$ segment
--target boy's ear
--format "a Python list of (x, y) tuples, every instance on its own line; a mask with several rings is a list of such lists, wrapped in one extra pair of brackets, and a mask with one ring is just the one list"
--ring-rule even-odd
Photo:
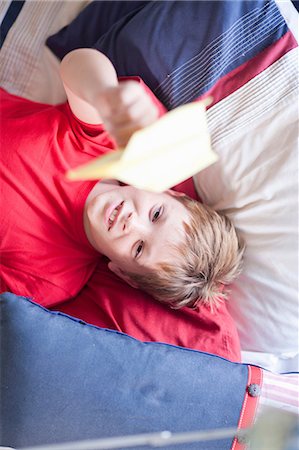
[(182, 192), (179, 192), (171, 189), (167, 189), (169, 190), (166, 190), (166, 194), (167, 193), (172, 196), (175, 197), (181, 197), (186, 196), (186, 194)]
[(128, 275), (118, 266), (114, 263), (113, 262), (109, 262), (108, 264), (108, 268), (115, 274), (120, 278), (130, 285), (132, 287), (137, 289), (138, 287), (136, 283), (131, 279), (129, 275)]

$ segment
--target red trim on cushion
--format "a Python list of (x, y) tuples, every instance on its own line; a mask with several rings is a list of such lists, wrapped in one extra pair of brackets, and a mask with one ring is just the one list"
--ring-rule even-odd
[[(245, 429), (252, 426), (254, 422), (256, 412), (258, 404), (259, 396), (255, 397), (251, 396), (248, 392), (248, 386), (251, 384), (256, 384), (262, 387), (262, 369), (258, 367), (248, 365), (248, 380), (244, 399), (239, 421), (238, 426), (238, 430)], [(239, 442), (237, 438), (235, 438), (232, 445), (231, 450), (245, 450), (247, 444)]]
[(256, 56), (222, 77), (212, 88), (197, 100), (201, 100), (209, 96), (213, 96), (213, 102), (207, 109), (209, 108), (240, 88), (252, 79), (270, 66), (291, 50), (299, 45), (298, 44), (290, 30), (286, 34), (273, 44), (262, 51)]

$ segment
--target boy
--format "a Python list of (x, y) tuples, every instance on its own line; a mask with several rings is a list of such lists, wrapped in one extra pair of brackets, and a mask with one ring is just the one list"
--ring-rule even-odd
[(160, 301), (167, 302), (174, 308), (184, 306), (194, 307), (200, 302), (215, 303), (226, 295), (226, 286), (239, 274), (243, 250), (233, 226), (228, 219), (181, 194), (170, 191), (158, 195), (138, 190), (130, 186), (120, 186), (116, 180), (101, 182), (68, 182), (64, 176), (66, 171), (118, 146), (124, 146), (133, 132), (154, 122), (165, 110), (141, 82), (127, 81), (119, 84), (113, 66), (105, 56), (96, 50), (80, 49), (66, 55), (61, 66), (61, 73), (69, 104), (53, 106), (39, 104), (1, 92), (1, 168), (2, 172), (1, 191), (1, 210), (5, 212), (1, 227), (1, 288), (22, 295), (28, 295), (38, 302), (46, 301), (51, 306), (75, 296), (85, 284), (95, 269), (99, 253), (108, 257), (110, 269), (134, 286), (144, 289)]

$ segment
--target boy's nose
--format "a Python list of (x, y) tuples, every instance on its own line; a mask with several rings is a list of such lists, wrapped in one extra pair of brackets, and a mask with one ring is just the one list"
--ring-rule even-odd
[(128, 232), (132, 226), (132, 222), (133, 214), (132, 212), (127, 212), (120, 218), (121, 220), (120, 226), (122, 231), (124, 232)]
[(146, 233), (146, 227), (142, 220), (140, 216), (135, 212), (129, 211), (131, 212), (126, 212), (121, 218), (120, 226), (122, 233), (138, 232), (143, 234)]

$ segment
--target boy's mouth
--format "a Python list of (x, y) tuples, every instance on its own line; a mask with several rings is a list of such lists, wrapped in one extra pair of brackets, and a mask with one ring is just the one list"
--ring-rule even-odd
[(124, 204), (124, 201), (123, 201), (116, 206), (116, 208), (115, 206), (111, 212), (109, 210), (108, 214), (109, 214), (107, 222), (108, 227), (108, 231), (110, 231), (112, 227), (116, 224), (118, 218), (121, 210)]

